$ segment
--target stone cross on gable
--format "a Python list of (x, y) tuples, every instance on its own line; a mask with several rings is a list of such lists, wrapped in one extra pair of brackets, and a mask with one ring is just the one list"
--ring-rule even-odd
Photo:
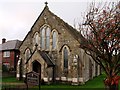
[[(46, 24), (47, 22), (47, 18), (45, 14), (44, 19)], [(47, 7), (48, 2), (45, 2), (45, 6)]]
[(46, 0), (45, 4), (47, 7), (48, 2)]

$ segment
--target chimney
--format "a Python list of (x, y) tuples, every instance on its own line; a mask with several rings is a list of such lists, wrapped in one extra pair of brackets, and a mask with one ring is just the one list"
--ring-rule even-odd
[(2, 44), (6, 42), (6, 39), (4, 37), (2, 40)]

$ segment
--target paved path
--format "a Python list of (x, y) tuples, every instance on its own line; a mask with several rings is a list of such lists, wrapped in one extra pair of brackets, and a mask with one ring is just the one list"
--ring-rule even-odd
[[(24, 83), (14, 83), (6, 82), (8, 83), (5, 82), (1, 83), (0, 81), (0, 86), (3, 85), (4, 87), (4, 85), (9, 87), (10, 88), (11, 86), (15, 86), (17, 88), (27, 88), (26, 84)], [(20, 89), (23, 90), (25, 89)], [(10, 90), (11, 90), (12, 89), (10, 89)]]
[(13, 83), (7, 82), (3, 82), (1, 83), (0, 81), (0, 84), (5, 85), (25, 85), (25, 83)]

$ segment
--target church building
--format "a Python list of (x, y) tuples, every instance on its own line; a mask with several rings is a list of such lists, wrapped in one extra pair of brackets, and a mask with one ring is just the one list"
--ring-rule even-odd
[(89, 79), (93, 79), (93, 77), (100, 75), (100, 66), (94, 62), (90, 56), (89, 57), (81, 47), (80, 49), (80, 44), (84, 43), (85, 39), (79, 32), (67, 23), (63, 21), (60, 17), (56, 16), (53, 12), (50, 11), (48, 6), (47, 3), (46, 4), (42, 12), (37, 19), (31, 29), (26, 36), (23, 41), (20, 47), (20, 56), (19, 60), (17, 64), (17, 72), (16, 76), (18, 79), (23, 78), (23, 80), (26, 76), (26, 73), (33, 71), (39, 73), (41, 77), (41, 81), (42, 80), (47, 83), (48, 81), (49, 83), (54, 81), (63, 82), (74, 84), (82, 84), (89, 80)]

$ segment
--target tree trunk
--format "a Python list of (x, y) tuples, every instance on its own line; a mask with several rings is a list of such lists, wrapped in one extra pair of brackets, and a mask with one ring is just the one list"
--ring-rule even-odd
[(112, 85), (105, 85), (105, 90), (119, 90), (118, 87), (119, 86), (114, 84)]
[(119, 90), (118, 85), (118, 80), (113, 80), (113, 78), (108, 78), (104, 80), (105, 88), (105, 90)]

